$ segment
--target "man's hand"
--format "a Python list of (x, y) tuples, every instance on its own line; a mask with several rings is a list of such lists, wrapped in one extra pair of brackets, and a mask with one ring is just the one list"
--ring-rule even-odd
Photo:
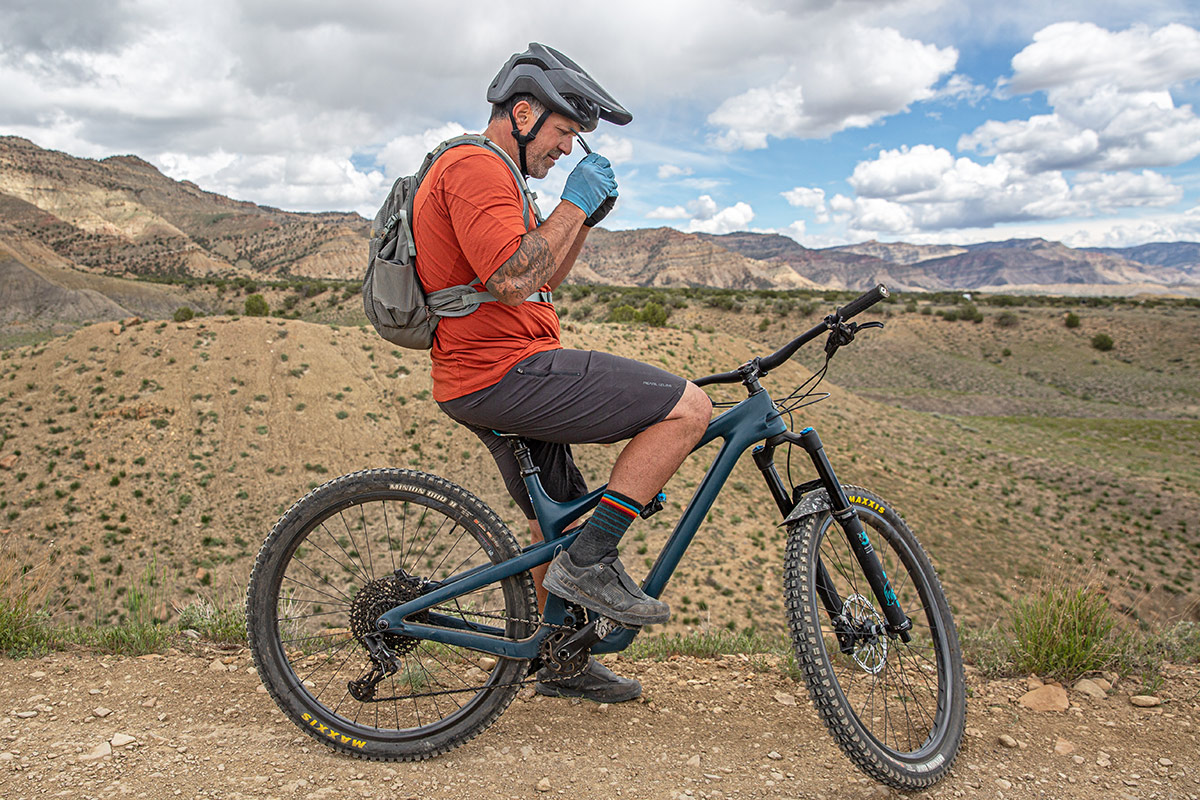
[(585, 227), (590, 228), (594, 227), (602, 221), (615, 206), (617, 196), (615, 193), (605, 198), (593, 213), (583, 223)]
[(604, 157), (595, 153), (586, 156), (568, 176), (561, 200), (572, 203), (579, 208), (590, 218), (607, 198), (617, 196), (617, 183), (610, 162)]

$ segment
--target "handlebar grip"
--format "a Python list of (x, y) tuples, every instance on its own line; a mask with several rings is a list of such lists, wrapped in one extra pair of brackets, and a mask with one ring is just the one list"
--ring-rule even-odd
[(844, 307), (837, 309), (836, 314), (844, 320), (848, 320), (882, 300), (889, 297), (890, 293), (886, 286), (881, 283), (856, 298)]

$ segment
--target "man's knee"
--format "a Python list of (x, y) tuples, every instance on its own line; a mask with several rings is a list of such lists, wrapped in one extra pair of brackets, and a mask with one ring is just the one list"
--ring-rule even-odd
[(684, 392), (676, 408), (680, 417), (686, 419), (701, 431), (706, 427), (711, 418), (712, 412), (712, 402), (702, 389), (689, 381), (686, 385)]

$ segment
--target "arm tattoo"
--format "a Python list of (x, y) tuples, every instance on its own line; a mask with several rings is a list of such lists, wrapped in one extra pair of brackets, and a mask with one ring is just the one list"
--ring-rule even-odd
[(557, 263), (549, 244), (544, 237), (535, 231), (531, 231), (524, 236), (518, 249), (503, 265), (496, 270), (487, 282), (487, 287), (493, 295), (505, 302), (509, 301), (520, 302), (549, 281), (556, 271)]

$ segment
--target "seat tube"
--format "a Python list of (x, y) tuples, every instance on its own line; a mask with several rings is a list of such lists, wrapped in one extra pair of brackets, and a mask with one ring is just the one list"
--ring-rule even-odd
[(826, 455), (819, 437), (815, 430), (810, 427), (800, 432), (801, 444), (810, 456), (820, 479), (830, 498), (832, 514), (844, 532), (859, 564), (887, 620), (889, 633), (900, 634), (907, 642), (912, 623), (899, 604), (878, 556), (870, 542), (862, 523), (841, 486)]

